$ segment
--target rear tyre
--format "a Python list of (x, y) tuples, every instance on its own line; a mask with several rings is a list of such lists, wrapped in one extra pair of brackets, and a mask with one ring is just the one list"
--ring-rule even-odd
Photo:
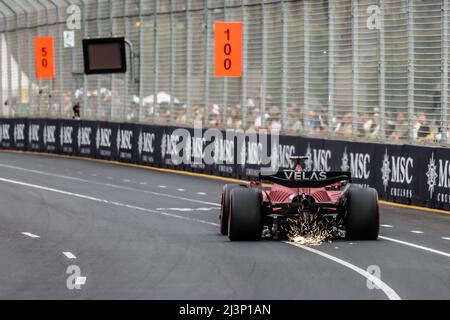
[(348, 200), (348, 209), (346, 218), (347, 230), (346, 238), (350, 240), (375, 240), (378, 238), (379, 228), (379, 214), (378, 195), (376, 190), (372, 188), (364, 188), (352, 187), (349, 189)]
[(222, 235), (228, 235), (228, 225), (229, 217), (230, 205), (230, 201), (231, 191), (236, 188), (243, 187), (242, 185), (236, 184), (227, 184), (223, 186), (221, 204), (220, 223), (220, 231)]
[(229, 217), (228, 232), (228, 236), (231, 241), (253, 241), (260, 240), (262, 235), (262, 195), (260, 189), (244, 188), (236, 188), (231, 193), (231, 201), (230, 203), (231, 209)]

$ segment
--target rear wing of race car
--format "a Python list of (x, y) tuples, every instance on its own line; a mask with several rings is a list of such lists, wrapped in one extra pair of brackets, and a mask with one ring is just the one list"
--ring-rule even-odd
[(275, 183), (286, 187), (293, 188), (316, 188), (325, 187), (333, 184), (338, 182), (345, 181), (351, 182), (351, 172), (336, 172), (314, 171), (306, 171), (284, 170), (280, 170), (277, 174), (273, 175), (260, 175), (259, 177), (261, 181), (266, 181)]

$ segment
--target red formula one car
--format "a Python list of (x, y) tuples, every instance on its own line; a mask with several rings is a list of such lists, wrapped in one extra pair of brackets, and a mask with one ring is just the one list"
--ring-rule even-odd
[[(288, 239), (294, 223), (299, 225), (314, 217), (315, 221), (319, 220), (333, 238), (345, 238), (355, 240), (377, 240), (379, 230), (379, 212), (378, 195), (375, 189), (362, 187), (351, 183), (351, 173), (344, 172), (303, 171), (300, 164), (302, 160), (307, 160), (307, 157), (291, 157), (297, 164), (295, 170), (282, 170), (272, 176), (260, 176), (259, 181), (242, 184), (227, 184), (223, 187), (221, 204), (220, 225), (221, 234), (228, 236), (231, 241), (252, 240), (258, 240), (263, 238), (280, 239)], [(270, 182), (270, 186), (262, 185), (265, 181)]]

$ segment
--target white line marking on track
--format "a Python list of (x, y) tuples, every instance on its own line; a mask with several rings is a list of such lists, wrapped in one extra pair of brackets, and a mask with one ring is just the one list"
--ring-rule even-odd
[(40, 236), (27, 232), (24, 232), (20, 233), (31, 238), (40, 238)]
[(445, 240), (449, 240), (450, 242), (450, 237), (442, 237), (441, 239)]
[(450, 254), (442, 251), (437, 250), (427, 247), (400, 240), (383, 236), (379, 236), (379, 238), (389, 241), (394, 242), (408, 246), (423, 250), (433, 253), (437, 254), (450, 258)]
[(108, 176), (107, 175), (106, 179), (110, 180), (114, 179), (112, 177)]
[(202, 192), (197, 192), (198, 195), (206, 195), (206, 193)]
[(181, 188), (179, 189), (177, 189), (177, 191), (184, 192), (186, 190)]
[(390, 300), (401, 300), (400, 296), (389, 286), (384, 282), (380, 279), (374, 276), (368, 272), (348, 262), (328, 254), (318, 250), (296, 243), (290, 242), (285, 242), (285, 243), (305, 250), (316, 254), (333, 261), (346, 267), (356, 272), (364, 277), (375, 285), (383, 291)]
[(393, 228), (393, 226), (391, 225), (383, 224), (381, 225), (380, 226), (380, 227), (389, 228)]
[[(124, 186), (108, 183), (104, 183), (100, 182), (87, 180), (85, 179), (62, 175), (56, 174), (35, 170), (19, 167), (6, 165), (4, 164), (0, 164), (0, 167), (2, 167), (28, 172), (65, 179), (75, 181), (97, 185), (107, 186), (112, 188), (137, 192), (163, 197), (171, 198), (195, 203), (218, 206), (220, 207), (220, 204), (216, 203), (203, 201), (199, 200), (161, 193)], [(160, 185), (162, 186), (158, 187), (164, 189), (168, 187)]]
[(37, 189), (56, 193), (79, 198), (93, 201), (101, 203), (113, 205), (127, 208), (145, 212), (154, 213), (175, 218), (182, 220), (192, 221), (210, 225), (219, 227), (219, 224), (207, 221), (174, 214), (169, 213), (140, 207), (123, 203), (112, 201), (107, 200), (85, 195), (70, 192), (58, 189), (32, 184), (10, 179), (0, 178), (0, 182), (1, 181), (14, 184)]
[[(125, 190), (150, 194), (158, 196), (176, 199), (197, 203), (200, 203), (209, 205), (220, 206), (220, 204), (216, 203), (208, 202), (186, 198), (144, 190), (123, 186), (105, 183), (96, 182), (84, 179), (61, 175), (29, 169), (13, 166), (2, 164), (0, 164), (0, 167), (3, 167), (29, 172), (71, 180), (76, 181), (98, 185), (108, 186), (108, 187)], [(450, 254), (423, 246), (413, 244), (408, 242), (390, 238), (381, 236), (379, 238), (386, 240), (395, 242), (409, 246), (419, 249), (449, 257), (450, 257)], [(203, 223), (202, 220), (194, 219), (190, 219), (185, 217), (169, 214), (167, 215), (186, 220), (191, 220)], [(218, 224), (204, 221), (204, 223), (215, 226), (219, 226)], [(142, 208), (144, 211), (160, 213), (160, 212)], [(14, 183), (12, 180), (4, 179), (0, 179), (2, 181)], [(104, 202), (103, 200), (97, 199), (97, 201)], [(164, 186), (158, 186), (161, 188), (167, 188)], [(70, 195), (72, 193), (62, 192)], [(18, 182), (19, 185), (24, 183)], [(40, 187), (41, 189), (46, 187)], [(84, 196), (90, 198), (92, 197)]]
[(69, 252), (61, 252), (67, 257), (65, 258), (72, 259), (76, 259), (76, 257), (73, 253)]
[(208, 207), (200, 208), (156, 208), (156, 210), (161, 211), (175, 211), (186, 212), (205, 211), (219, 210), (221, 208), (214, 207), (206, 208)]
[[(97, 202), (107, 204), (118, 206), (145, 212), (153, 213), (188, 221), (196, 222), (217, 227), (219, 227), (219, 224), (203, 220), (172, 214), (166, 212), (158, 211), (127, 204), (107, 200), (61, 190), (38, 185), (23, 182), (4, 178), (0, 178), (0, 181), (37, 189), (56, 193)], [(286, 243), (303, 249), (322, 256), (347, 267), (357, 272), (373, 283), (378, 287), (391, 299), (402, 299), (389, 286), (379, 279), (358, 267), (338, 258), (308, 247), (293, 243), (285, 242)], [(81, 285), (82, 280), (86, 281), (86, 277), (79, 277)]]
[(416, 234), (423, 234), (424, 232), (416, 230), (412, 230), (409, 232)]
[(148, 183), (144, 182), (140, 182), (140, 185), (148, 185)]
[(122, 181), (125, 183), (129, 183), (131, 181), (128, 179), (123, 179)]

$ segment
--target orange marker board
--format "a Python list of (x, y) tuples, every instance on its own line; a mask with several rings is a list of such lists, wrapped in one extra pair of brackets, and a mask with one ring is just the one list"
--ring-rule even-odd
[(54, 54), (54, 41), (53, 37), (49, 36), (50, 37), (38, 37), (34, 38), (35, 55), (36, 75), (36, 79), (55, 79)]
[(243, 72), (242, 67), (242, 31), (243, 29), (242, 22), (215, 22), (215, 77), (241, 77)]

